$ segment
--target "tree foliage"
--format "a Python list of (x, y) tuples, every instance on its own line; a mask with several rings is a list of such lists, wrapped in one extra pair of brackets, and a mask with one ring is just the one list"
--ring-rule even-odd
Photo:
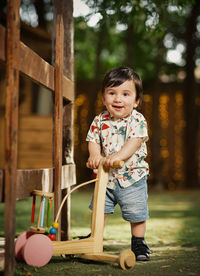
[[(101, 78), (103, 73), (113, 67), (123, 64), (127, 64), (134, 68), (142, 77), (146, 81), (154, 79), (163, 74), (167, 74), (175, 78), (179, 71), (183, 70), (185, 63), (185, 43), (186, 21), (193, 5), (195, 1), (170, 1), (142, 0), (138, 1), (130, 0), (121, 0), (117, 1), (109, 0), (87, 0), (86, 2), (90, 8), (91, 13), (84, 17), (75, 18), (75, 37), (76, 59), (76, 70), (78, 79), (86, 78)], [(178, 45), (181, 48), (180, 57), (181, 62), (174, 63), (167, 60), (167, 55), (170, 50), (176, 50)], [(91, 27), (89, 23), (94, 14), (99, 17), (98, 23)], [(196, 51), (195, 59), (199, 59), (199, 51)], [(199, 30), (194, 34), (199, 41)], [(99, 75), (94, 76), (97, 70)]]
[[(166, 0), (162, 1), (154, 0), (84, 0), (90, 9), (90, 13), (84, 17), (75, 17), (75, 56), (76, 80), (101, 79), (103, 74), (111, 68), (123, 64), (129, 65), (134, 68), (141, 76), (146, 81), (154, 80), (160, 76), (165, 74), (175, 79), (180, 71), (184, 70), (186, 59), (186, 23), (190, 13), (197, 0)], [(53, 16), (53, 6), (51, 0), (21, 0), (21, 7), (20, 12), (22, 21), (35, 26), (39, 26), (51, 32), (51, 24)], [(168, 56), (171, 50), (177, 50), (177, 46), (179, 50), (180, 62), (169, 62)], [(200, 38), (200, 15), (196, 23), (195, 39), (199, 42)], [(199, 64), (200, 54), (200, 46), (195, 49), (195, 59)], [(6, 0), (1, 1), (1, 13), (5, 12)], [(91, 21), (94, 17), (98, 18), (96, 24), (91, 25)]]

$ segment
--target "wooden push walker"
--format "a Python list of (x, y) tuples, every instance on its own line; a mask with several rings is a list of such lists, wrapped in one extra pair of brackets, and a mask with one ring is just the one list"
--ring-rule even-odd
[[(15, 250), (16, 260), (24, 260), (27, 264), (38, 267), (46, 265), (50, 260), (53, 255), (75, 255), (75, 257), (91, 260), (100, 261), (114, 262), (118, 263), (123, 270), (130, 269), (134, 267), (136, 259), (134, 253), (130, 250), (124, 250), (118, 255), (114, 255), (103, 253), (103, 243), (104, 221), (104, 211), (106, 187), (108, 181), (109, 169), (104, 167), (101, 162), (98, 169), (97, 178), (93, 180), (80, 184), (73, 189), (65, 196), (59, 209), (55, 220), (50, 231), (49, 237), (43, 234), (45, 231), (43, 227), (44, 211), (44, 198), (47, 197), (52, 201), (53, 195), (52, 193), (44, 193), (40, 191), (34, 191), (32, 196), (41, 195), (41, 200), (37, 225), (36, 227), (31, 227), (29, 232), (25, 232), (20, 235), (16, 241)], [(91, 229), (91, 236), (88, 238), (79, 240), (61, 241), (54, 241), (56, 232), (59, 226), (57, 222), (62, 208), (67, 197), (74, 191), (79, 188), (92, 182), (96, 182), (95, 184), (93, 206)], [(115, 162), (115, 167), (120, 167), (124, 165), (123, 161)], [(47, 218), (47, 223), (50, 210), (50, 200), (48, 203)], [(34, 196), (33, 199), (32, 220), (33, 222), (34, 206)]]

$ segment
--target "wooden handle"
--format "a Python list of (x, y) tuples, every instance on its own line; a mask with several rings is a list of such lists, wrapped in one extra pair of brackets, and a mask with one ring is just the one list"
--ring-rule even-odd
[(122, 168), (124, 165), (124, 161), (115, 161), (113, 164), (112, 168)]
[[(124, 165), (124, 161), (115, 161), (112, 167), (110, 168), (122, 168)], [(87, 161), (86, 166), (88, 169), (89, 167), (88, 162)]]

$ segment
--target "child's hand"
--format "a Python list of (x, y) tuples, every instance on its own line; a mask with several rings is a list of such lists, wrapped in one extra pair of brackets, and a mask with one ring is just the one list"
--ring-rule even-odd
[(87, 163), (87, 167), (93, 169), (97, 169), (99, 165), (100, 161), (102, 158), (102, 156), (100, 155), (96, 155), (94, 156), (90, 156), (88, 159)]
[(106, 167), (113, 167), (115, 161), (122, 161), (122, 160), (119, 155), (120, 154), (117, 153), (110, 155), (105, 158), (104, 161), (103, 165)]

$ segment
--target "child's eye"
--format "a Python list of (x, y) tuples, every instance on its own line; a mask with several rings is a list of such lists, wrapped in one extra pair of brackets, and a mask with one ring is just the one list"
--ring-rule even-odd
[(125, 97), (129, 95), (129, 94), (125, 92), (123, 95), (125, 96)]
[(109, 92), (110, 95), (113, 95), (116, 94), (112, 91)]

